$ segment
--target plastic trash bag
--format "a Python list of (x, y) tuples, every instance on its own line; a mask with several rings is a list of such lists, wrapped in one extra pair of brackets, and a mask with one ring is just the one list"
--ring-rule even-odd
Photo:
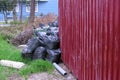
[(39, 27), (42, 28), (45, 26), (43, 23), (39, 23)]
[(53, 22), (53, 27), (58, 27), (58, 19)]
[(33, 55), (33, 60), (38, 59), (45, 59), (46, 55), (46, 49), (45, 48), (40, 46), (41, 47), (36, 48), (36, 49)]
[(46, 48), (51, 49), (58, 49), (59, 47), (60, 40), (59, 39), (57, 35), (50, 35), (49, 37), (48, 35), (48, 40), (45, 42), (46, 46)]
[(49, 22), (48, 24), (51, 28), (52, 27), (54, 26), (53, 23), (53, 22)]
[(35, 37), (29, 40), (28, 41), (27, 46), (29, 47), (27, 47), (31, 54), (38, 46), (40, 46), (41, 45), (37, 37)]
[(37, 47), (40, 46), (40, 42), (39, 42), (38, 38), (33, 38), (29, 40), (28, 39), (27, 47), (25, 49), (24, 47), (21, 53), (22, 57), (25, 58), (25, 57), (30, 58), (32, 57), (32, 54)]
[(51, 49), (58, 49), (59, 47), (59, 43), (60, 41), (58, 36), (56, 35), (48, 35), (50, 36), (46, 35), (41, 35), (40, 37), (39, 35), (39, 40), (41, 44), (45, 45), (46, 48)]
[(46, 60), (51, 61), (49, 62), (54, 62), (58, 63), (60, 61), (61, 51), (60, 49), (52, 50), (47, 49), (47, 53)]
[(28, 58), (32, 59), (32, 52), (31, 54), (29, 50), (26, 46), (26, 48), (23, 48), (21, 54), (22, 57), (24, 58)]
[(37, 32), (37, 36), (40, 37), (47, 34), (45, 33), (47, 32)]
[(58, 27), (51, 27), (47, 29), (46, 34), (48, 35), (52, 35), (57, 34), (58, 36), (58, 31), (59, 31)]
[(47, 29), (47, 33), (46, 34), (38, 33), (39, 40), (42, 45), (46, 46), (46, 48), (51, 49), (58, 49), (59, 47), (60, 40), (59, 39), (58, 32), (58, 28), (56, 27), (52, 27)]
[(58, 27), (58, 19), (57, 18), (54, 22), (50, 22), (47, 24), (51, 27)]

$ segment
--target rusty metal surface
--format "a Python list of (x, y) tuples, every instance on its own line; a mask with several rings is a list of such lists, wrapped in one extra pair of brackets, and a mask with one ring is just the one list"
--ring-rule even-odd
[(61, 43), (62, 57), (63, 61), (78, 79), (79, 80), (120, 80), (120, 0), (59, 0), (59, 17), (60, 37)]

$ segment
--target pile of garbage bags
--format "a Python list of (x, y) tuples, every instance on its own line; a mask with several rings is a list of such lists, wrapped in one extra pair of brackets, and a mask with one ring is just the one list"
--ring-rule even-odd
[(28, 39), (27, 47), (26, 47), (23, 49), (21, 54), (23, 58), (30, 58), (34, 60), (39, 59), (47, 60), (51, 62), (57, 62), (57, 64), (60, 60), (61, 52), (59, 45), (60, 45), (60, 41), (58, 33), (58, 27), (48, 27), (50, 28), (46, 28), (44, 32), (43, 30), (43, 32), (36, 29), (35, 28), (34, 32), (36, 36), (32, 38), (29, 40)]

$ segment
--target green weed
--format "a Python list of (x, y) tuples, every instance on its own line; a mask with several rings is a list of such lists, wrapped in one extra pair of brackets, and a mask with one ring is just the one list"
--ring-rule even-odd
[(26, 77), (27, 76), (31, 74), (31, 73), (44, 72), (49, 72), (50, 74), (51, 70), (52, 72), (54, 68), (53, 68), (52, 64), (51, 64), (47, 61), (40, 60), (36, 60), (34, 61), (33, 61), (28, 65), (20, 70), (19, 73), (24, 76)]
[(53, 68), (52, 64), (47, 61), (39, 60), (35, 60), (33, 61), (28, 59), (24, 59), (22, 58), (20, 52), (21, 54), (20, 50), (19, 50), (15, 47), (13, 45), (9, 44), (0, 36), (0, 61), (1, 59), (10, 60), (23, 62), (27, 65), (26, 66), (18, 71), (18, 70), (11, 68), (5, 67), (0, 65), (0, 79), (3, 80), (7, 80), (7, 79), (10, 75), (14, 73), (18, 74), (18, 72), (21, 76), (25, 77), (28, 76), (32, 73), (43, 72), (49, 72), (53, 71), (54, 68)]

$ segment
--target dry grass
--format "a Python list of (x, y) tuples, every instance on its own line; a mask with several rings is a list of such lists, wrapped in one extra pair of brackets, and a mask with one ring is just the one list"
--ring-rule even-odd
[(20, 26), (13, 27), (9, 26), (11, 27), (0, 27), (0, 35), (6, 40), (10, 42), (11, 40), (12, 39), (18, 34), (22, 31), (22, 27)]
[(57, 18), (57, 16), (53, 13), (49, 13), (49, 14), (42, 16), (36, 17), (34, 22), (34, 26), (38, 27), (40, 22), (41, 23), (42, 23), (46, 25), (50, 22), (54, 22)]
[(33, 31), (31, 30), (27, 30), (23, 31), (14, 38), (13, 38), (11, 42), (13, 43), (11, 44), (14, 44), (16, 46), (24, 44), (26, 44), (31, 37), (32, 39), (33, 33)]

